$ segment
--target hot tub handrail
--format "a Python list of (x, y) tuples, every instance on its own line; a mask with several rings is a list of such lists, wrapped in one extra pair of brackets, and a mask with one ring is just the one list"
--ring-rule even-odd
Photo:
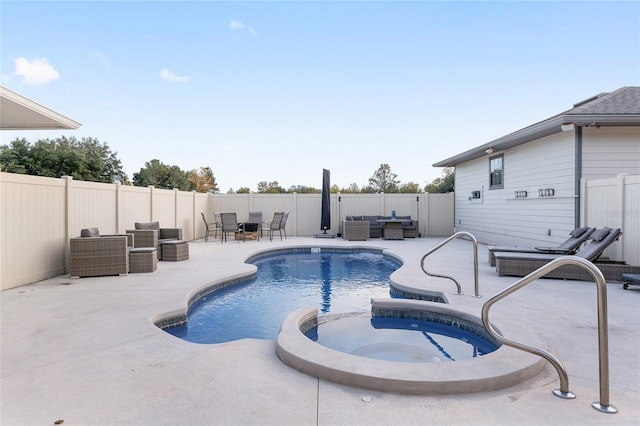
[(495, 295), (484, 303), (482, 309), (482, 320), (486, 329), (498, 342), (542, 357), (551, 363), (559, 374), (560, 382), (560, 388), (553, 391), (554, 395), (562, 398), (571, 399), (576, 396), (569, 390), (568, 376), (564, 367), (556, 357), (549, 352), (504, 338), (494, 329), (489, 319), (489, 310), (493, 304), (559, 267), (566, 265), (574, 265), (587, 270), (593, 277), (597, 285), (598, 331), (599, 355), (599, 366), (600, 400), (592, 403), (593, 408), (601, 412), (610, 413), (617, 413), (617, 408), (610, 404), (609, 397), (608, 327), (607, 322), (607, 298), (606, 281), (601, 271), (592, 263), (586, 259), (574, 256), (561, 256), (546, 264)]
[(457, 288), (457, 295), (463, 295), (461, 285), (452, 277), (428, 272), (425, 268), (424, 263), (426, 258), (431, 254), (455, 238), (468, 237), (473, 243), (474, 265), (474, 297), (480, 298), (479, 290), (478, 267), (478, 257), (477, 248), (478, 242), (474, 235), (465, 231), (459, 231), (437, 245), (423, 256), (420, 263), (423, 272), (429, 276), (448, 279), (452, 280), (455, 284)]

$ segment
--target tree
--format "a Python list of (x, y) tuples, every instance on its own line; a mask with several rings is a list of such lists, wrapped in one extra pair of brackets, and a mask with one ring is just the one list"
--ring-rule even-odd
[(198, 169), (194, 169), (189, 172), (188, 176), (188, 180), (194, 184), (196, 192), (208, 192), (215, 193), (220, 192), (216, 182), (215, 177), (210, 167), (201, 167)]
[(359, 186), (355, 183), (351, 183), (348, 188), (342, 188), (340, 191), (340, 192), (345, 193), (359, 193), (360, 191), (360, 190)]
[(9, 146), (5, 145), (0, 147), (0, 163), (4, 171), (15, 173), (52, 177), (71, 176), (76, 180), (110, 183), (128, 183), (128, 179), (122, 168), (121, 162), (117, 157), (117, 153), (111, 152), (107, 144), (92, 138), (83, 138), (79, 140), (74, 137), (62, 137), (53, 140), (47, 139), (37, 141), (32, 145), (24, 138), (13, 140)]
[(378, 189), (373, 187), (372, 185), (366, 185), (361, 188), (359, 192), (362, 193), (377, 193), (378, 191)]
[(398, 192), (401, 193), (421, 193), (422, 191), (419, 184), (410, 181), (410, 182), (403, 184), (399, 185)]
[(258, 193), (286, 193), (286, 191), (281, 187), (280, 187), (278, 182), (277, 181), (273, 181), (268, 183), (266, 181), (262, 181), (258, 183), (257, 190)]
[(399, 182), (397, 179), (397, 175), (391, 171), (389, 164), (385, 163), (379, 166), (379, 167), (371, 178), (369, 178), (369, 183), (372, 188), (377, 192), (393, 193), (398, 191), (398, 186)]
[(316, 188), (304, 186), (305, 185), (294, 185), (289, 188), (287, 192), (290, 193), (294, 193), (294, 192), (302, 194), (315, 193), (321, 193), (322, 191)]
[(239, 194), (247, 194), (251, 193), (251, 192), (250, 188), (246, 187), (240, 187), (237, 192)]
[(432, 193), (448, 193), (454, 191), (455, 183), (455, 169), (451, 167), (444, 168), (443, 173), (441, 177), (437, 178), (430, 183), (425, 186), (425, 192)]
[(152, 185), (157, 188), (171, 189), (176, 188), (183, 191), (190, 191), (195, 189), (195, 184), (188, 179), (188, 173), (182, 170), (177, 166), (168, 166), (156, 159), (154, 159), (145, 163), (145, 167), (140, 169), (139, 173), (134, 173), (133, 178), (133, 184), (136, 186), (147, 186)]

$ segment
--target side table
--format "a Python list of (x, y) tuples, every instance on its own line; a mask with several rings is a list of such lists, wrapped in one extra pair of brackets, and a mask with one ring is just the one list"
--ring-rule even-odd
[(129, 251), (130, 273), (143, 273), (156, 271), (157, 267), (157, 250), (153, 247), (142, 247), (130, 249)]
[(181, 261), (189, 259), (189, 247), (187, 242), (182, 240), (169, 240), (171, 241), (161, 242), (162, 256), (162, 260), (169, 261)]

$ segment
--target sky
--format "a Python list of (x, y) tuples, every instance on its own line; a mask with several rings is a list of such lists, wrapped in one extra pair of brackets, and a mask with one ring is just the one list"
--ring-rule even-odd
[(259, 181), (276, 182), (285, 189), (299, 185), (322, 188), (322, 168), (331, 170), (331, 182), (343, 189), (354, 183), (364, 187), (381, 164), (388, 164), (401, 183), (414, 182), (424, 187), (444, 171), (431, 165), (571, 108), (573, 104), (599, 93), (640, 84), (640, 2), (555, 1), (543, 2), (421, 1), (233, 1), (109, 1), (3, 1), (0, 5), (0, 68), (2, 85), (83, 124), (78, 130), (50, 131), (2, 131), (0, 145), (21, 137), (31, 142), (63, 136), (90, 137), (107, 144), (116, 153), (130, 179), (152, 159), (187, 170), (210, 166), (222, 193), (245, 186), (256, 192)]

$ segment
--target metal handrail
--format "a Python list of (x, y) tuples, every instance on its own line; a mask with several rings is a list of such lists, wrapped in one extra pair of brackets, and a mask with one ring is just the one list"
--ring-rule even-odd
[(569, 391), (568, 375), (564, 367), (555, 356), (541, 349), (533, 347), (504, 338), (496, 332), (489, 320), (489, 309), (496, 302), (552, 271), (564, 265), (573, 265), (581, 267), (589, 271), (596, 282), (597, 289), (598, 325), (599, 360), (600, 400), (592, 403), (593, 408), (599, 411), (607, 413), (615, 413), (619, 410), (609, 403), (608, 335), (607, 314), (607, 298), (606, 281), (601, 271), (592, 263), (584, 258), (573, 256), (562, 256), (555, 259), (521, 279), (492, 297), (483, 304), (482, 311), (482, 321), (487, 330), (498, 342), (542, 357), (551, 363), (559, 374), (560, 382), (560, 388), (553, 391), (554, 395), (562, 398), (571, 399), (575, 398), (575, 394)]
[(478, 267), (478, 257), (477, 248), (478, 242), (474, 235), (465, 231), (459, 231), (433, 248), (422, 257), (420, 264), (423, 272), (429, 276), (450, 279), (456, 284), (457, 290), (457, 295), (463, 295), (461, 287), (459, 283), (453, 277), (431, 273), (426, 270), (424, 264), (426, 257), (428, 256), (452, 240), (464, 236), (469, 237), (473, 243), (474, 263), (474, 286), (475, 290), (474, 297), (480, 298), (479, 290)]

